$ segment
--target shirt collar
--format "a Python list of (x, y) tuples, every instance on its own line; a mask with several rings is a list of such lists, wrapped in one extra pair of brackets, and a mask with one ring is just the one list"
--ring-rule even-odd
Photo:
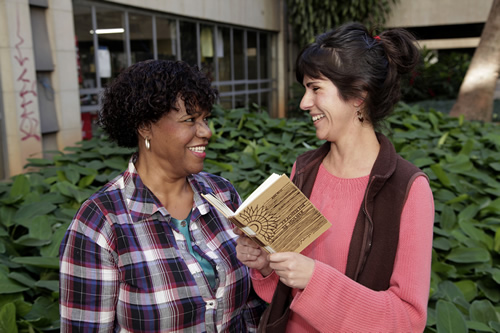
[[(123, 172), (122, 176), (118, 181), (123, 183), (118, 185), (121, 187), (124, 194), (125, 200), (133, 222), (139, 222), (158, 212), (166, 217), (170, 216), (166, 209), (142, 181), (136, 169), (134, 164), (137, 160), (138, 154), (134, 152), (129, 161), (127, 170)], [(201, 215), (206, 215), (210, 210), (209, 203), (200, 195), (215, 192), (208, 184), (200, 174), (187, 175), (187, 179), (194, 192), (194, 208), (192, 214), (192, 219), (195, 220)]]

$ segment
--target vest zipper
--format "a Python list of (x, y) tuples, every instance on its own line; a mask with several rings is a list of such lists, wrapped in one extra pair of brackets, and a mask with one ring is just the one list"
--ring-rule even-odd
[(365, 264), (372, 245), (373, 223), (371, 216), (367, 213), (367, 197), (371, 186), (376, 176), (373, 176), (367, 187), (366, 191), (362, 210), (366, 217), (365, 221), (368, 220), (368, 227), (365, 229), (363, 237), (363, 244), (361, 250), (361, 256), (357, 268), (355, 275), (355, 279), (357, 280), (364, 267)]

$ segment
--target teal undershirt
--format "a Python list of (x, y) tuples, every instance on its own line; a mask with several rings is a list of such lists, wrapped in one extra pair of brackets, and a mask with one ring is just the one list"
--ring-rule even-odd
[(212, 289), (216, 288), (215, 287), (215, 274), (214, 270), (212, 266), (207, 259), (204, 258), (192, 249), (191, 238), (189, 230), (189, 226), (190, 222), (191, 212), (190, 212), (187, 218), (183, 220), (179, 220), (171, 217), (172, 222), (184, 236), (186, 240), (189, 251), (195, 258), (200, 264), (203, 270)]

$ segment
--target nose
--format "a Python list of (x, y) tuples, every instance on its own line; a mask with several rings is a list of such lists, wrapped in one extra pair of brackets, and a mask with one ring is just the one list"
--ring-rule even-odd
[(312, 102), (312, 98), (311, 98), (309, 93), (306, 91), (303, 96), (300, 103), (299, 108), (305, 111), (312, 109), (311, 108), (313, 103)]
[(197, 136), (201, 138), (205, 138), (210, 139), (212, 135), (212, 132), (209, 127), (207, 123), (203, 120), (197, 122)]

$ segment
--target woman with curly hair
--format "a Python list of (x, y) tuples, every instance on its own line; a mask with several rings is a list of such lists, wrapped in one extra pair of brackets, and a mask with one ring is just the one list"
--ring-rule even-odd
[(168, 332), (187, 331), (194, 332), (255, 331), (264, 304), (252, 292), (247, 268), (236, 259), (236, 236), (232, 231), (232, 224), (209, 205), (200, 194), (214, 193), (229, 206), (236, 210), (242, 201), (231, 183), (220, 177), (202, 172), (206, 148), (212, 133), (206, 123), (218, 93), (201, 71), (184, 63), (160, 60), (148, 60), (133, 65), (122, 72), (105, 90), (100, 115), (100, 124), (112, 140), (122, 147), (137, 148), (137, 152), (132, 155), (126, 170), (95, 193), (82, 204), (67, 231), (60, 248), (60, 298), (61, 332)]
[(305, 47), (299, 55), (296, 62), (297, 80), (306, 88), (299, 107), (309, 113), (318, 139), (326, 141), (323, 145), (298, 157), (292, 169), (292, 180), (331, 223), (332, 227), (300, 253), (276, 253), (268, 255), (243, 234), (238, 240), (238, 258), (251, 268), (253, 285), (258, 295), (270, 303), (275, 291), (277, 296), (289, 290), (292, 297), (288, 321), (284, 320), (287, 332), (420, 332), (425, 329), (430, 280), (434, 211), (433, 197), (427, 176), (415, 166), (398, 155), (389, 139), (378, 131), (381, 121), (390, 114), (399, 98), (401, 74), (410, 72), (420, 59), (413, 35), (402, 29), (390, 29), (375, 35), (359, 23), (347, 23), (317, 37), (315, 42)]

